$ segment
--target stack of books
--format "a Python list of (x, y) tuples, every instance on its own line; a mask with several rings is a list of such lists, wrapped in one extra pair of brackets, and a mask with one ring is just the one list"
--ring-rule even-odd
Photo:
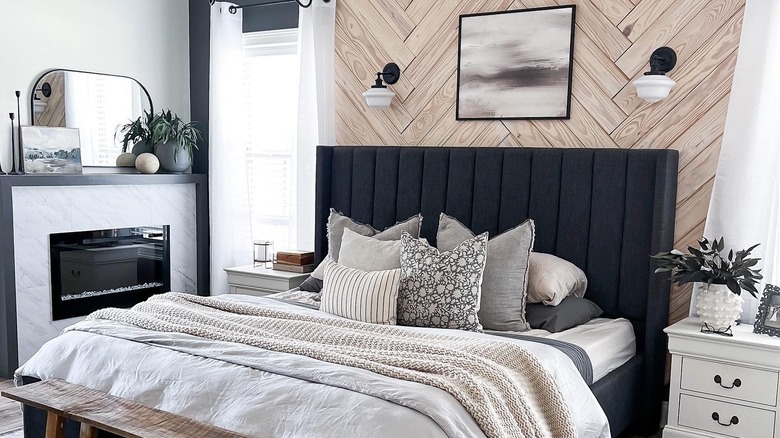
[(276, 255), (276, 260), (273, 264), (273, 269), (275, 270), (300, 273), (308, 273), (313, 271), (315, 267), (314, 262), (314, 253), (310, 251), (292, 250), (287, 251), (279, 251)]

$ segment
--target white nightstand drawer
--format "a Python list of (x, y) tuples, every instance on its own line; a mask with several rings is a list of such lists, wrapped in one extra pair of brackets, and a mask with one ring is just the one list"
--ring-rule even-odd
[(778, 373), (716, 362), (691, 358), (682, 357), (682, 372), (680, 385), (682, 389), (757, 403), (776, 407), (778, 390)]
[(679, 401), (679, 425), (686, 427), (720, 434), (731, 437), (746, 438), (774, 437), (775, 413), (771, 411), (722, 402), (693, 396), (681, 393)]

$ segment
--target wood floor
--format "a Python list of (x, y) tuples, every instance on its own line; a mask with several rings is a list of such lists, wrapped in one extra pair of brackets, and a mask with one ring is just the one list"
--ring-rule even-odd
[[(22, 415), (18, 403), (8, 399), (0, 397), (0, 434), (22, 427)], [(0, 380), (0, 390), (13, 387), (13, 382), (9, 380)]]

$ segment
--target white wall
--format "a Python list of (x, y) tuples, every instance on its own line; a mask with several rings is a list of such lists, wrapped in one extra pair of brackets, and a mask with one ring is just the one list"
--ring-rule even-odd
[(29, 123), (28, 101), (33, 83), (43, 71), (53, 68), (62, 68), (109, 73), (133, 77), (141, 82), (150, 93), (155, 109), (170, 109), (189, 120), (189, 35), (188, 0), (1, 0), (0, 5), (0, 133), (0, 148), (4, 170), (10, 168), (10, 123), (7, 113), (16, 111), (15, 89), (22, 92), (22, 124)]

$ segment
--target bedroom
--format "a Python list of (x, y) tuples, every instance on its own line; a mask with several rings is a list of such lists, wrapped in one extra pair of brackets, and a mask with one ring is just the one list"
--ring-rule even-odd
[[(75, 421), (47, 413), (51, 391), (81, 390), (112, 394), (114, 404), (158, 409), (193, 428), (169, 436), (195, 436), (199, 427), (215, 427), (247, 436), (663, 436), (780, 436), (778, 393), (780, 353), (773, 269), (776, 240), (775, 108), (773, 72), (777, 5), (761, 0), (457, 0), (329, 0), (213, 2), (206, 0), (74, 0), (4, 1), (0, 27), (6, 49), (0, 74), (0, 106), (15, 116), (0, 127), (0, 193), (0, 243), (0, 387), (12, 397), (28, 397), (23, 416), (12, 399), (0, 398), (0, 437), (37, 436), (75, 436), (107, 429), (121, 436), (122, 418)], [(690, 268), (709, 256), (730, 269)], [(675, 248), (691, 254), (681, 262), (678, 254), (650, 257)], [(131, 91), (121, 95), (105, 92), (110, 83)], [(81, 112), (74, 102), (88, 102), (93, 106)]]

